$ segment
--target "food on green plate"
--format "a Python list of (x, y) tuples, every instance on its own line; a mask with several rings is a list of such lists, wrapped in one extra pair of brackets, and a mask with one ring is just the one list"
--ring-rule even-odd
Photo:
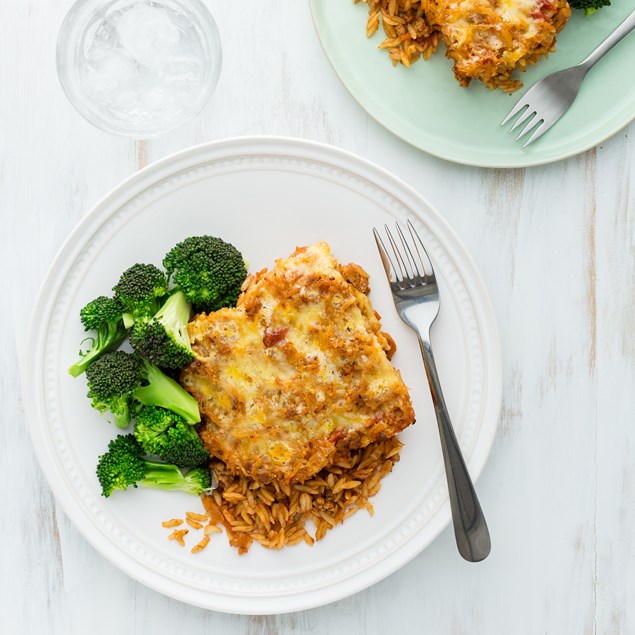
[(163, 373), (158, 367), (139, 356), (121, 351), (114, 351), (105, 354), (94, 362), (87, 368), (88, 394), (94, 408), (103, 413), (110, 412), (116, 425), (124, 429), (130, 422), (133, 414), (139, 409), (140, 405), (157, 406), (168, 409), (181, 416), (189, 423), (196, 423), (201, 421), (197, 401), (175, 381)]
[(569, 2), (570, 6), (574, 9), (583, 10), (585, 13), (585, 15), (589, 15), (606, 6), (610, 6), (612, 0), (570, 0)]
[(555, 50), (556, 36), (566, 24), (570, 16), (570, 8), (565, 0), (428, 0), (424, 2), (426, 15), (432, 27), (440, 32), (446, 49), (446, 56), (454, 62), (453, 72), (460, 85), (466, 87), (473, 80), (478, 80), (491, 89), (499, 88), (509, 93), (523, 86), (521, 82), (513, 77), (514, 71), (523, 71)]
[(146, 460), (144, 450), (132, 434), (118, 436), (109, 442), (108, 451), (99, 457), (96, 473), (102, 489), (102, 495), (108, 498), (115, 489), (125, 490), (130, 486), (182, 491), (196, 496), (212, 490), (212, 478), (209, 469), (205, 467), (194, 468), (185, 474), (175, 465)]
[(91, 342), (90, 349), (86, 351), (80, 351), (80, 359), (69, 368), (69, 372), (74, 378), (83, 373), (90, 364), (106, 352), (116, 349), (126, 337), (126, 330), (122, 316), (123, 310), (121, 305), (117, 300), (104, 296), (100, 296), (81, 309), (80, 314), (80, 319), (86, 331), (94, 330), (96, 335), (86, 340)]
[(368, 6), (368, 16), (366, 26), (366, 34), (369, 38), (375, 34), (381, 24), (386, 37), (381, 43), (378, 48), (386, 50), (394, 66), (400, 63), (408, 67), (420, 58), (429, 59), (437, 49), (441, 39), (440, 33), (430, 26), (425, 11), (425, 0), (353, 0), (356, 4), (362, 2)]
[(247, 276), (247, 268), (242, 254), (231, 244), (213, 236), (192, 236), (177, 244), (165, 257), (163, 263), (169, 278), (176, 287), (183, 292), (187, 300), (193, 305), (195, 312), (210, 312), (225, 307), (235, 306), (243, 283)]
[(378, 46), (387, 51), (394, 65), (401, 64), (408, 67), (420, 58), (429, 59), (436, 50), (439, 43), (444, 42), (446, 56), (453, 61), (453, 71), (460, 85), (465, 87), (473, 80), (478, 80), (491, 89), (499, 89), (510, 92), (522, 87), (522, 83), (514, 77), (515, 71), (523, 71), (555, 50), (556, 36), (565, 26), (570, 16), (570, 6), (592, 10), (609, 3), (609, 0), (574, 0), (568, 4), (566, 0), (354, 0), (368, 5), (366, 32), (369, 38), (382, 26), (386, 37)]
[(194, 426), (186, 422), (183, 418), (169, 410), (154, 406), (143, 406), (135, 416), (134, 435), (147, 455), (155, 455), (167, 462), (176, 464), (181, 467), (193, 467), (206, 464), (210, 458)]

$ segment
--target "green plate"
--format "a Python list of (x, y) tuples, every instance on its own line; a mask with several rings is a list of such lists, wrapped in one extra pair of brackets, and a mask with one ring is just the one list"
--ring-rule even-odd
[[(365, 34), (367, 5), (349, 0), (310, 0), (315, 27), (327, 56), (344, 85), (367, 112), (390, 131), (416, 147), (438, 157), (463, 164), (490, 167), (522, 167), (552, 162), (577, 154), (595, 146), (620, 130), (635, 118), (635, 83), (632, 78), (635, 65), (635, 33), (631, 33), (601, 60), (589, 73), (576, 100), (569, 111), (548, 133), (525, 149), (500, 123), (526, 88), (510, 95), (500, 91), (490, 91), (477, 81), (465, 90), (454, 79), (451, 62), (444, 57), (443, 47), (428, 61), (418, 61), (409, 69), (400, 65), (393, 67), (386, 52), (377, 48), (384, 36), (382, 28), (369, 40)], [(586, 18), (578, 10), (558, 38), (557, 51), (520, 76), (527, 88), (548, 74), (579, 62), (605, 38), (633, 9), (633, 0), (613, 0), (613, 4)]]

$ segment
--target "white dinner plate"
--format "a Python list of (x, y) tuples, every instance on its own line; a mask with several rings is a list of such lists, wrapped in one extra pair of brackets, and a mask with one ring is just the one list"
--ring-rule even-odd
[[(496, 429), (502, 390), (501, 356), (495, 319), (483, 281), (462, 244), (440, 215), (416, 192), (388, 172), (356, 156), (329, 146), (297, 140), (265, 137), (227, 140), (191, 148), (150, 166), (125, 181), (88, 212), (59, 251), (41, 288), (30, 331), (24, 387), (28, 425), (40, 464), (59, 502), (78, 530), (105, 557), (138, 581), (176, 599), (214, 610), (237, 613), (266, 614), (294, 611), (325, 604), (364, 589), (401, 567), (428, 546), (448, 523), (450, 512), (436, 423), (416, 338), (397, 318), (370, 228), (410, 216), (421, 232), (440, 279), (442, 309), (433, 331), (433, 342), (450, 412), (471, 473), (476, 478), (484, 466)], [(272, 552), (254, 544), (247, 555), (239, 556), (221, 533), (200, 554), (192, 555), (189, 549), (200, 537), (191, 530), (187, 550), (169, 540), (161, 521), (203, 508), (197, 497), (138, 488), (115, 493), (108, 499), (102, 498), (94, 472), (97, 457), (119, 431), (89, 406), (84, 376), (73, 380), (66, 370), (75, 359), (83, 333), (78, 317), (79, 308), (99, 294), (108, 294), (122, 271), (135, 262), (160, 263), (168, 249), (184, 237), (204, 233), (217, 235), (235, 244), (249, 261), (252, 272), (271, 265), (276, 258), (289, 256), (296, 246), (327, 240), (338, 260), (360, 263), (371, 275), (371, 300), (399, 347), (393, 359), (411, 390), (418, 422), (400, 435), (405, 445), (400, 460), (374, 500), (375, 516), (361, 510), (312, 547), (303, 544)], [(460, 557), (451, 550), (446, 558)]]

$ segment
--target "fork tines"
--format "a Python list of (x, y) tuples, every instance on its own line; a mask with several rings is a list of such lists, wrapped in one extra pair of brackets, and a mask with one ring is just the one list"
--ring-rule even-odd
[[(398, 285), (401, 289), (423, 285), (434, 281), (434, 272), (432, 264), (421, 239), (409, 218), (406, 223), (411, 238), (410, 242), (399, 223), (395, 223), (396, 230), (402, 249), (386, 224), (384, 228), (391, 250), (387, 248), (378, 231), (373, 227), (373, 232), (389, 282)], [(392, 250), (393, 257), (389, 254)]]
[(525, 124), (517, 136), (516, 141), (528, 133), (533, 130), (533, 132), (523, 145), (524, 148), (543, 135), (550, 127), (545, 125), (545, 119), (540, 117), (535, 109), (530, 106), (528, 99), (532, 90), (530, 90), (520, 99), (505, 118), (501, 124), (503, 126), (519, 113), (521, 113), (514, 125), (510, 128), (510, 132), (512, 132)]
[(510, 133), (524, 125), (522, 129), (518, 134), (516, 138), (517, 141), (536, 126), (538, 127), (525, 143), (523, 146), (524, 148), (541, 135), (535, 136), (545, 122), (544, 119), (540, 118), (535, 110), (531, 109), (528, 104), (523, 104), (519, 103), (507, 117), (501, 125), (503, 125), (509, 121), (515, 114), (524, 109), (524, 111), (510, 129)]

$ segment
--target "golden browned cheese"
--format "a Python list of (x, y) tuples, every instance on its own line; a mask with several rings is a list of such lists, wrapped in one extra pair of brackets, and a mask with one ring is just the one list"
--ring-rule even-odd
[(380, 322), (366, 295), (353, 285), (368, 290), (368, 275), (357, 265), (339, 266), (325, 242), (297, 249), (288, 259), (279, 259), (272, 270), (264, 270), (248, 278), (236, 307), (197, 316), (188, 326), (196, 360), (182, 372), (181, 383), (199, 402), (204, 421), (200, 436), (210, 452), (224, 461), (231, 470), (262, 481), (302, 482), (333, 462), (334, 456), (396, 434), (415, 420), (408, 391), (398, 371), (391, 364), (387, 356), (394, 350), (394, 340), (382, 332)]
[(471, 79), (479, 79), (490, 88), (500, 88), (511, 92), (522, 86), (521, 82), (510, 77), (516, 67), (521, 71), (555, 49), (556, 34), (564, 27), (570, 16), (570, 8), (566, 0), (422, 0), (426, 15), (432, 27), (441, 32), (447, 56), (454, 61), (454, 73), (461, 85), (467, 86)]

